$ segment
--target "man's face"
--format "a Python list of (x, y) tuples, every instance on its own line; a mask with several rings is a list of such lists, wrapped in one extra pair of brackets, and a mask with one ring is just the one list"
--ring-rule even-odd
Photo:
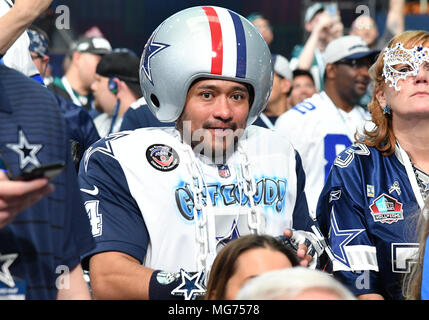
[(93, 92), (94, 98), (94, 104), (97, 110), (102, 113), (106, 113), (110, 115), (113, 115), (115, 105), (117, 100), (115, 95), (108, 89), (108, 84), (109, 78), (95, 74), (95, 79), (90, 87)]
[(30, 51), (30, 54), (33, 62), (43, 79), (44, 77), (45, 79), (48, 64), (49, 62), (49, 58), (48, 56), (44, 56), (44, 57), (40, 55), (35, 52)]
[(196, 82), (191, 86), (187, 94), (184, 110), (182, 114), (177, 121), (177, 128), (182, 134), (183, 140), (191, 146), (195, 153), (202, 153), (206, 156), (215, 159), (219, 158), (224, 159), (234, 152), (236, 142), (243, 132), (245, 128), (249, 111), (249, 91), (245, 85), (237, 82), (225, 80), (213, 79), (204, 79)]
[(255, 18), (252, 22), (258, 30), (265, 40), (268, 45), (270, 45), (273, 40), (274, 36), (272, 30), (272, 29), (269, 23), (266, 19), (262, 18), (257, 18), (256, 20)]
[(335, 63), (337, 69), (336, 73), (335, 84), (339, 95), (346, 101), (352, 105), (356, 104), (365, 93), (366, 93), (367, 87), (370, 81), (370, 77), (368, 71), (372, 61), (368, 56), (360, 59), (344, 59)]
[(307, 98), (311, 97), (316, 91), (314, 84), (311, 78), (305, 75), (301, 75), (295, 77), (292, 82), (292, 90), (289, 97), (291, 106), (294, 106)]
[(355, 35), (359, 36), (370, 46), (374, 44), (379, 34), (378, 35), (378, 30), (376, 25), (373, 19), (370, 17), (363, 15), (361, 15), (356, 19), (352, 25), (352, 29), (350, 32), (351, 35)]
[[(79, 76), (83, 86), (89, 89), (95, 79), (96, 69), (97, 65), (101, 59), (101, 55), (94, 54), (90, 53), (80, 53), (79, 51), (78, 55), (78, 60), (75, 62), (78, 64)], [(75, 60), (75, 55), (74, 58)]]

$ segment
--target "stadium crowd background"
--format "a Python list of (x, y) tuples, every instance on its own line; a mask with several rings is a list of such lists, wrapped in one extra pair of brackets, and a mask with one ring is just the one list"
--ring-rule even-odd
[[(172, 14), (188, 7), (206, 4), (226, 7), (246, 17), (253, 12), (259, 12), (269, 20), (273, 28), (274, 38), (271, 48), (272, 52), (281, 54), (289, 59), (294, 45), (305, 42), (305, 32), (303, 23), (306, 8), (317, 1), (303, 0), (236, 0), (232, 1), (222, 0), (204, 2), (192, 0), (164, 0), (161, 7), (156, 1), (140, 0), (89, 0), (85, 1), (55, 0), (45, 14), (34, 23), (46, 31), (52, 40), (50, 50), (52, 71), (54, 76), (60, 76), (62, 72), (61, 64), (65, 54), (68, 50), (70, 42), (86, 32), (101, 32), (111, 43), (113, 48), (122, 47), (128, 48), (140, 55), (147, 40), (154, 29), (166, 18)], [(344, 27), (344, 34), (348, 34), (351, 24), (361, 13), (356, 13), (356, 8), (360, 5), (366, 5), (372, 18), (376, 21), (380, 34), (384, 32), (386, 15), (389, 4), (387, 0), (352, 1), (346, 0), (335, 1), (338, 5)], [(414, 29), (427, 30), (429, 26), (429, 16), (421, 13), (420, 1), (406, 1), (405, 12), (405, 30)], [(58, 30), (55, 26), (55, 20), (58, 15), (54, 9), (61, 5), (66, 5), (70, 10), (70, 29)], [(328, 3), (333, 1), (318, 1)]]
[[(170, 15), (185, 8), (202, 4), (195, 1), (165, 1), (162, 6), (152, 1), (136, 1), (90, 0), (85, 2), (67, 1), (54, 1), (46, 12), (35, 21), (34, 25), (45, 31), (50, 36), (50, 62), (52, 76), (61, 77), (64, 71), (63, 61), (70, 51), (70, 45), (80, 37), (103, 37), (109, 40), (113, 48), (126, 48), (134, 52), (136, 56), (140, 57), (145, 43), (157, 25)], [(211, 1), (206, 4), (230, 8), (248, 18), (250, 14), (257, 12), (263, 15), (271, 23), (274, 39), (270, 46), (272, 53), (280, 54), (291, 60), (291, 52), (296, 45), (306, 43), (307, 35), (304, 29), (305, 16), (308, 7), (316, 2), (310, 1), (271, 1)], [(383, 35), (389, 1), (364, 1), (360, 2), (352, 1), (317, 1), (321, 3), (333, 3), (338, 6), (344, 28), (343, 34), (348, 35), (352, 22), (367, 9), (372, 18), (376, 21), (380, 35)], [(405, 19), (405, 30), (418, 29), (428, 30), (427, 1), (414, 2), (407, 1), (404, 9)], [(105, 70), (101, 67), (97, 67), (96, 73), (98, 78), (109, 77), (110, 70)], [(69, 27), (58, 27), (58, 19), (65, 17), (71, 21)], [(368, 69), (368, 65), (360, 64), (349, 64), (355, 69)], [(116, 96), (118, 92), (118, 87), (111, 88), (110, 78), (108, 88)], [(281, 76), (281, 66), (278, 70), (274, 61), (274, 71)], [(60, 7), (68, 9), (65, 11), (55, 11)], [(340, 61), (333, 59), (329, 64), (333, 64)], [(118, 102), (115, 108), (120, 107)]]

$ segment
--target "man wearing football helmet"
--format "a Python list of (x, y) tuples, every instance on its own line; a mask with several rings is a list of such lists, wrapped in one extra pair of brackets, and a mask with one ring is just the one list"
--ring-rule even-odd
[(176, 128), (146, 128), (116, 133), (100, 140), (87, 151), (81, 164), (79, 176), (81, 188), (97, 245), (95, 250), (87, 254), (94, 297), (104, 299), (192, 299), (205, 293), (205, 282), (216, 253), (228, 242), (244, 234), (255, 233), (281, 236), (286, 229), (293, 229), (292, 242), (303, 244), (298, 251), (304, 265), (308, 264), (313, 238), (304, 189), (305, 178), (299, 155), (284, 138), (269, 130), (251, 125), (264, 108), (269, 97), (273, 77), (270, 51), (264, 40), (252, 24), (240, 15), (223, 8), (206, 6), (186, 9), (168, 18), (153, 32), (143, 51), (140, 67), (140, 80), (145, 99), (152, 113), (162, 122), (176, 122)]

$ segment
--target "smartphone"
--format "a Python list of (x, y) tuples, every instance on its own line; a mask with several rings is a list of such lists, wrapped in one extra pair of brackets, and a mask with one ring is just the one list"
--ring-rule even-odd
[(335, 17), (339, 15), (338, 6), (338, 4), (336, 3), (326, 3), (324, 6), (324, 10), (328, 12), (329, 13), (331, 17)]
[(50, 180), (54, 179), (58, 175), (62, 172), (65, 167), (65, 162), (56, 162), (54, 163), (45, 164), (35, 167), (26, 169), (22, 171), (20, 175), (11, 177), (11, 180), (29, 181), (34, 179), (41, 178), (47, 178)]

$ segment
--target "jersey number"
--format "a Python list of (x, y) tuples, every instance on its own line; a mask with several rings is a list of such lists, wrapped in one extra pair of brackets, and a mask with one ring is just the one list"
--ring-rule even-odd
[(102, 216), (98, 211), (99, 205), (99, 201), (97, 200), (93, 200), (85, 202), (85, 208), (89, 217), (92, 231), (93, 237), (101, 236), (102, 234)]
[(351, 145), (352, 143), (347, 135), (341, 134), (327, 134), (324, 139), (324, 155), (327, 162), (325, 166), (325, 183), (331, 168), (338, 154)]

